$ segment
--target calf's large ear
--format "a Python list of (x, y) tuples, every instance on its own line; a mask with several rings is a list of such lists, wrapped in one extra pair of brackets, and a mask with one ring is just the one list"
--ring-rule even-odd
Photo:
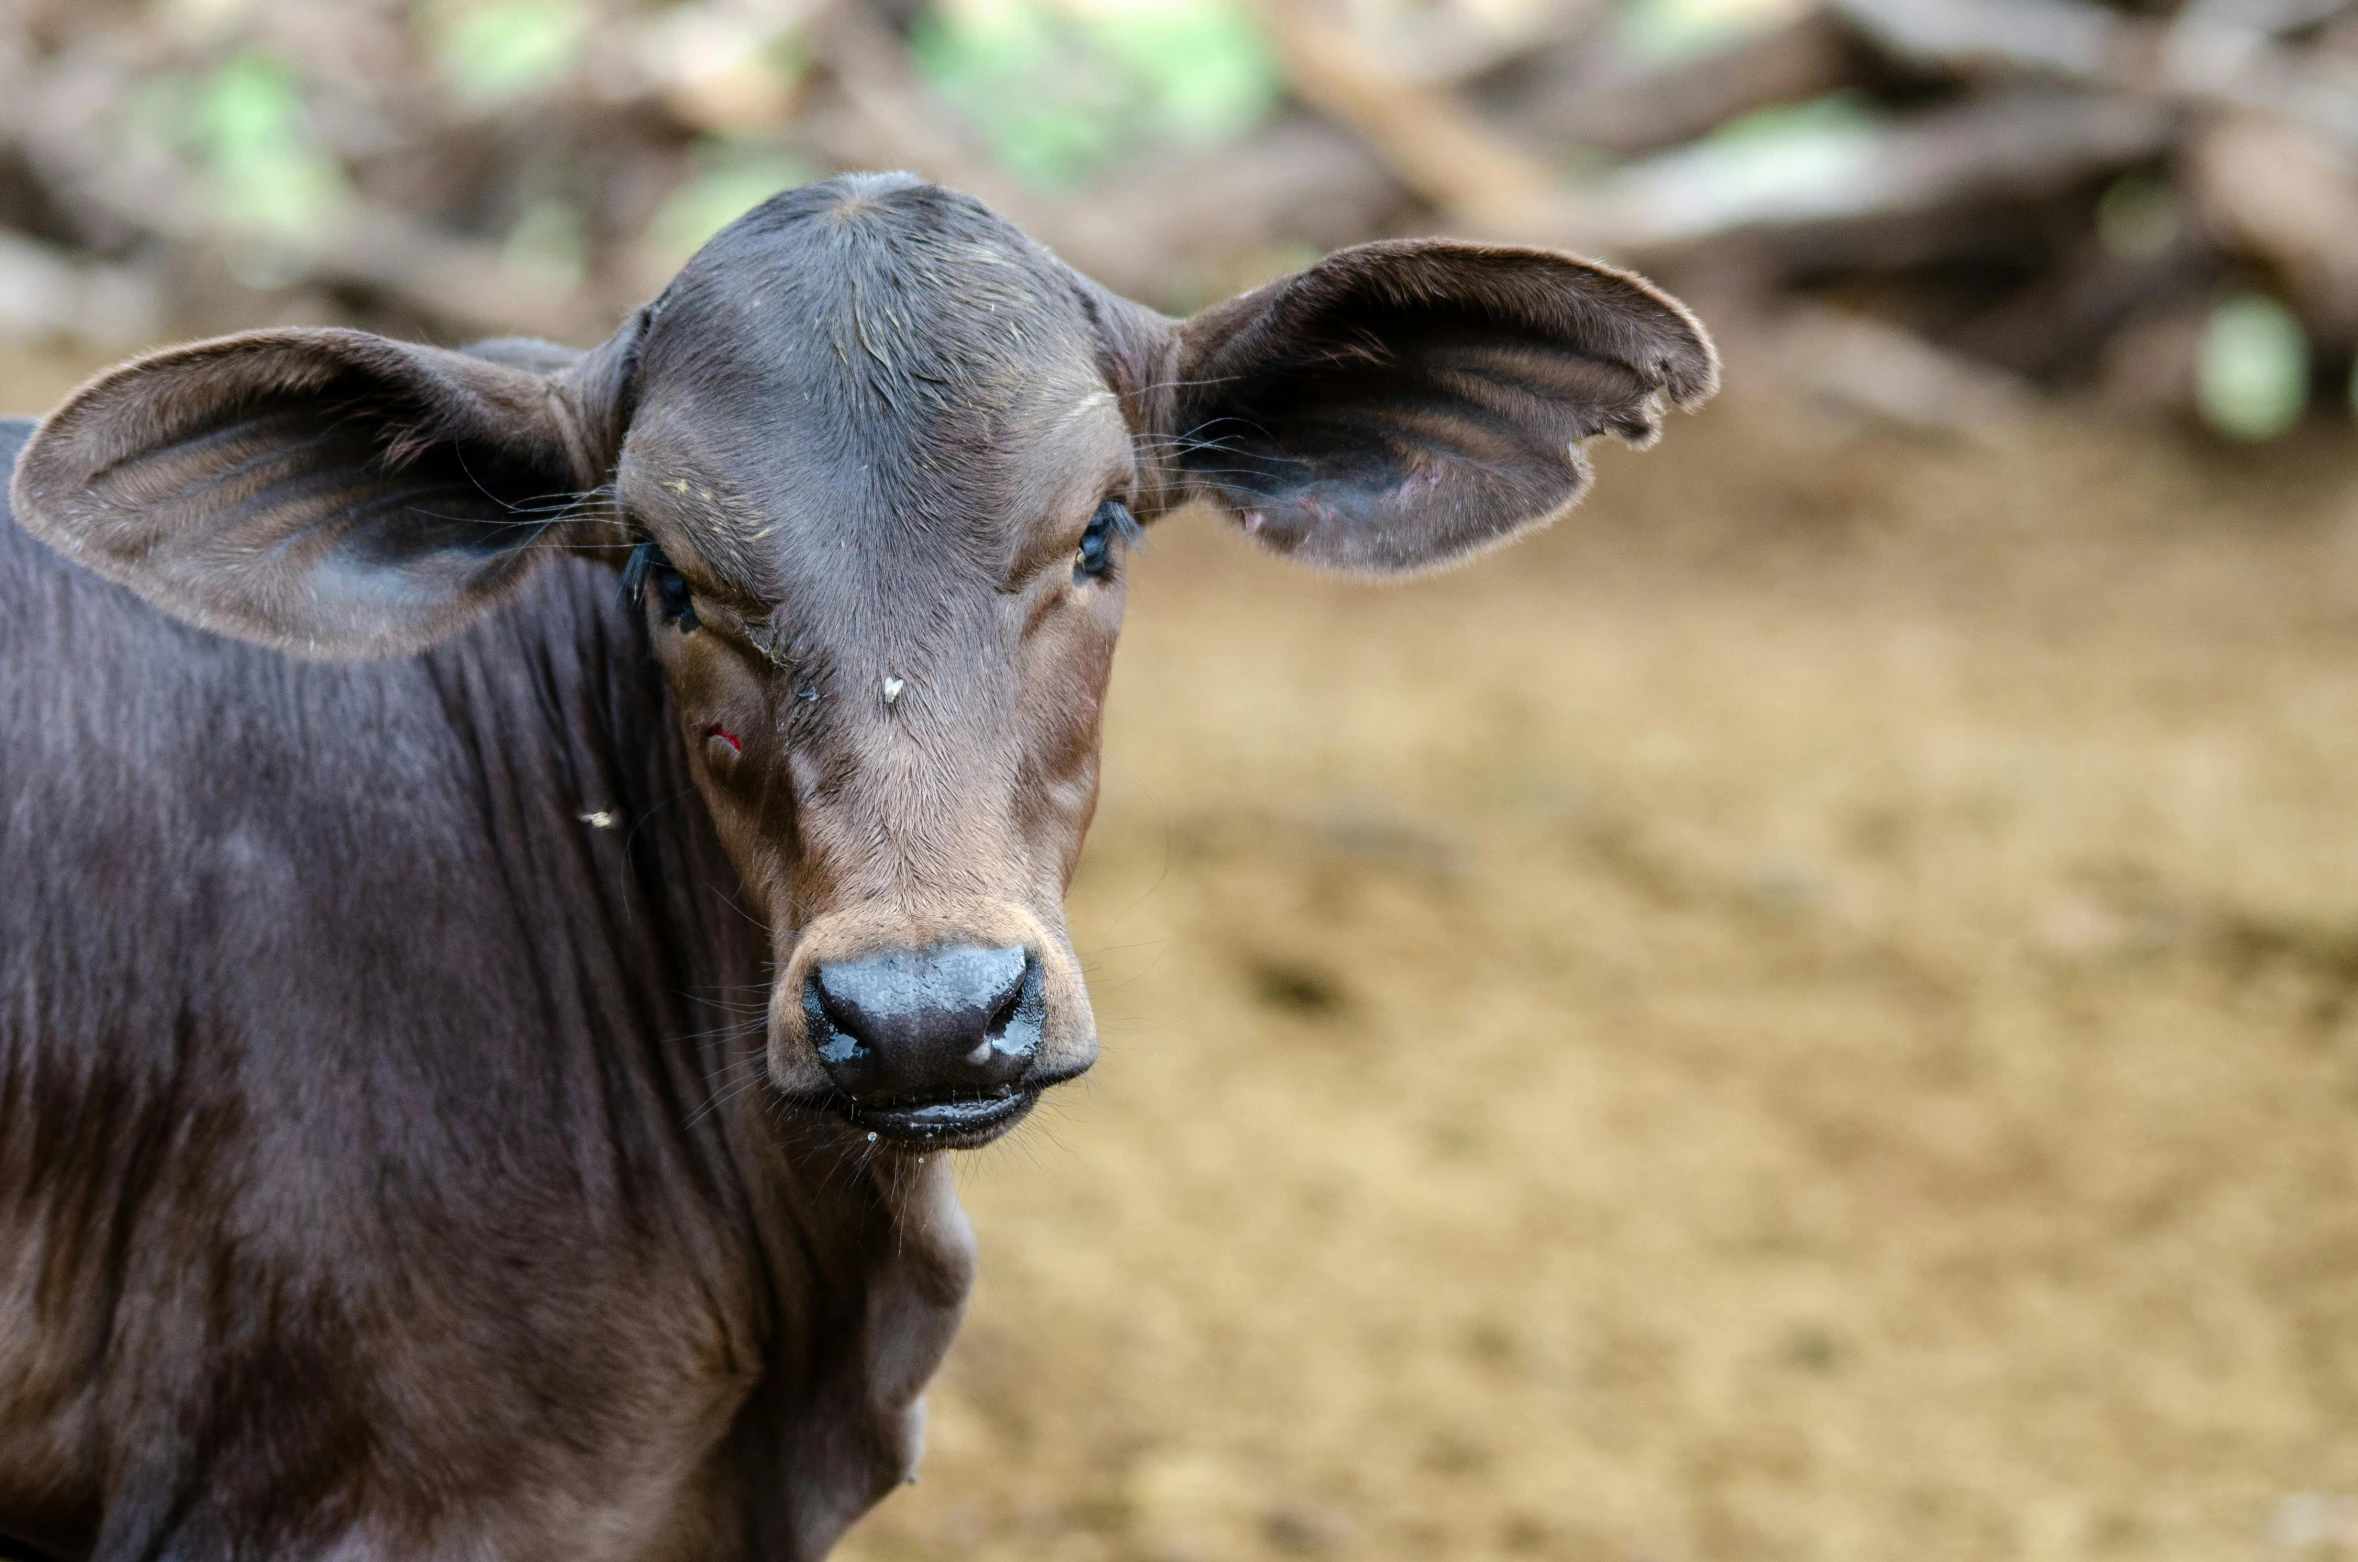
[(1579, 442), (1603, 432), (1643, 446), (1657, 436), (1663, 401), (1691, 408), (1717, 388), (1717, 359), (1706, 333), (1682, 305), (1635, 276), (1553, 252), (1436, 241), (1384, 241), (1338, 251), (1316, 265), (1202, 312), (1179, 326), (1168, 427), (1182, 489), (1213, 501), (1269, 548), (1329, 567), (1374, 574), (1400, 573), (1454, 562), (1554, 518), (1581, 497), (1591, 476)]
[(165, 351), (126, 364), (86, 384), (39, 426), (16, 466), (12, 495), (17, 518), (32, 534), (181, 619), (226, 634), (308, 656), (370, 656), (416, 649), (449, 633), (508, 590), (537, 553), (570, 540), (575, 497), (599, 483), (611, 442), (595, 370), (612, 352), (563, 368), (404, 344), (350, 329), (265, 330)]

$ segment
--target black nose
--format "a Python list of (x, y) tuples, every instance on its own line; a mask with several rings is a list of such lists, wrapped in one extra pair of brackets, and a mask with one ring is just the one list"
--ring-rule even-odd
[(814, 967), (804, 994), (805, 1012), (822, 1065), (842, 1090), (862, 1101), (923, 1100), (998, 1091), (1013, 1085), (1030, 1068), (1040, 1044), (1045, 1007), (1041, 963), (1022, 947), (931, 946)]

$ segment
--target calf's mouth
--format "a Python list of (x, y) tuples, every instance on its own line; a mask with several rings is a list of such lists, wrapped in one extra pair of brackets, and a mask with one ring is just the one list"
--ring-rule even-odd
[(991, 1143), (1023, 1122), (1046, 1091), (1074, 1075), (1004, 1089), (1004, 1093), (911, 1102), (865, 1103), (841, 1094), (820, 1103), (873, 1141), (923, 1149), (973, 1149)]
[(937, 930), (884, 942), (854, 936), (851, 927), (814, 928), (801, 940), (773, 995), (770, 1068), (789, 1099), (832, 1113), (874, 1141), (930, 1149), (978, 1147), (1009, 1131), (1028, 1115), (1045, 1091), (1084, 1072), (1094, 1058), (1094, 1031), (1075, 965), (1061, 938), (1027, 916), (992, 918), (987, 933), (969, 925), (955, 934)]

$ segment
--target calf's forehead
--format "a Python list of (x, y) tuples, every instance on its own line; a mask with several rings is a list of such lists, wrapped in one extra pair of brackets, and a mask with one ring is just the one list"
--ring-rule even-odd
[(770, 397), (800, 393), (851, 428), (935, 418), (950, 409), (994, 410), (1017, 398), (1045, 367), (1092, 365), (1097, 345), (1089, 314), (1052, 259), (1013, 251), (1022, 238), (1011, 230), (1001, 243), (973, 241), (930, 253), (916, 238), (898, 242), (891, 233), (859, 234), (853, 242), (812, 242), (800, 230), (698, 259), (652, 307), (639, 353), (642, 387), (650, 395)]
[(640, 350), (638, 403), (624, 457), (625, 501), (664, 506), (663, 494), (690, 493), (725, 522), (732, 506), (781, 548), (878, 536), (990, 554), (1025, 545), (1015, 532), (1093, 496), (1068, 494), (1119, 482), (1129, 463), (1126, 429), (1103, 366), (1108, 352), (1088, 285), (982, 206), (926, 185), (904, 185), (864, 194), (858, 180), (787, 193), (750, 215), (699, 256), (651, 311)]

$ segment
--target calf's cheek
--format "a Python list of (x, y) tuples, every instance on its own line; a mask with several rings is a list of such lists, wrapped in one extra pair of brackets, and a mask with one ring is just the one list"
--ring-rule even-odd
[(749, 675), (725, 647), (713, 647), (682, 638), (668, 647), (658, 640), (658, 655), (664, 667), (685, 741), (705, 772), (721, 782), (739, 779), (772, 748), (768, 709), (772, 703), (759, 678)]
[(1020, 829), (1037, 865), (1055, 876), (1053, 888), (1059, 899), (1074, 872), (1097, 806), (1101, 777), (1102, 717), (1112, 650), (1110, 635), (1101, 642), (1071, 646), (1071, 654), (1051, 663), (1035, 686), (1024, 741), (1030, 753), (1032, 778), (1020, 803)]
[(656, 650), (669, 685), (679, 731), (694, 780), (721, 841), (749, 895), (759, 905), (784, 904), (780, 886), (789, 881), (794, 835), (793, 796), (776, 692), (726, 646), (676, 639), (668, 645), (658, 638)]

